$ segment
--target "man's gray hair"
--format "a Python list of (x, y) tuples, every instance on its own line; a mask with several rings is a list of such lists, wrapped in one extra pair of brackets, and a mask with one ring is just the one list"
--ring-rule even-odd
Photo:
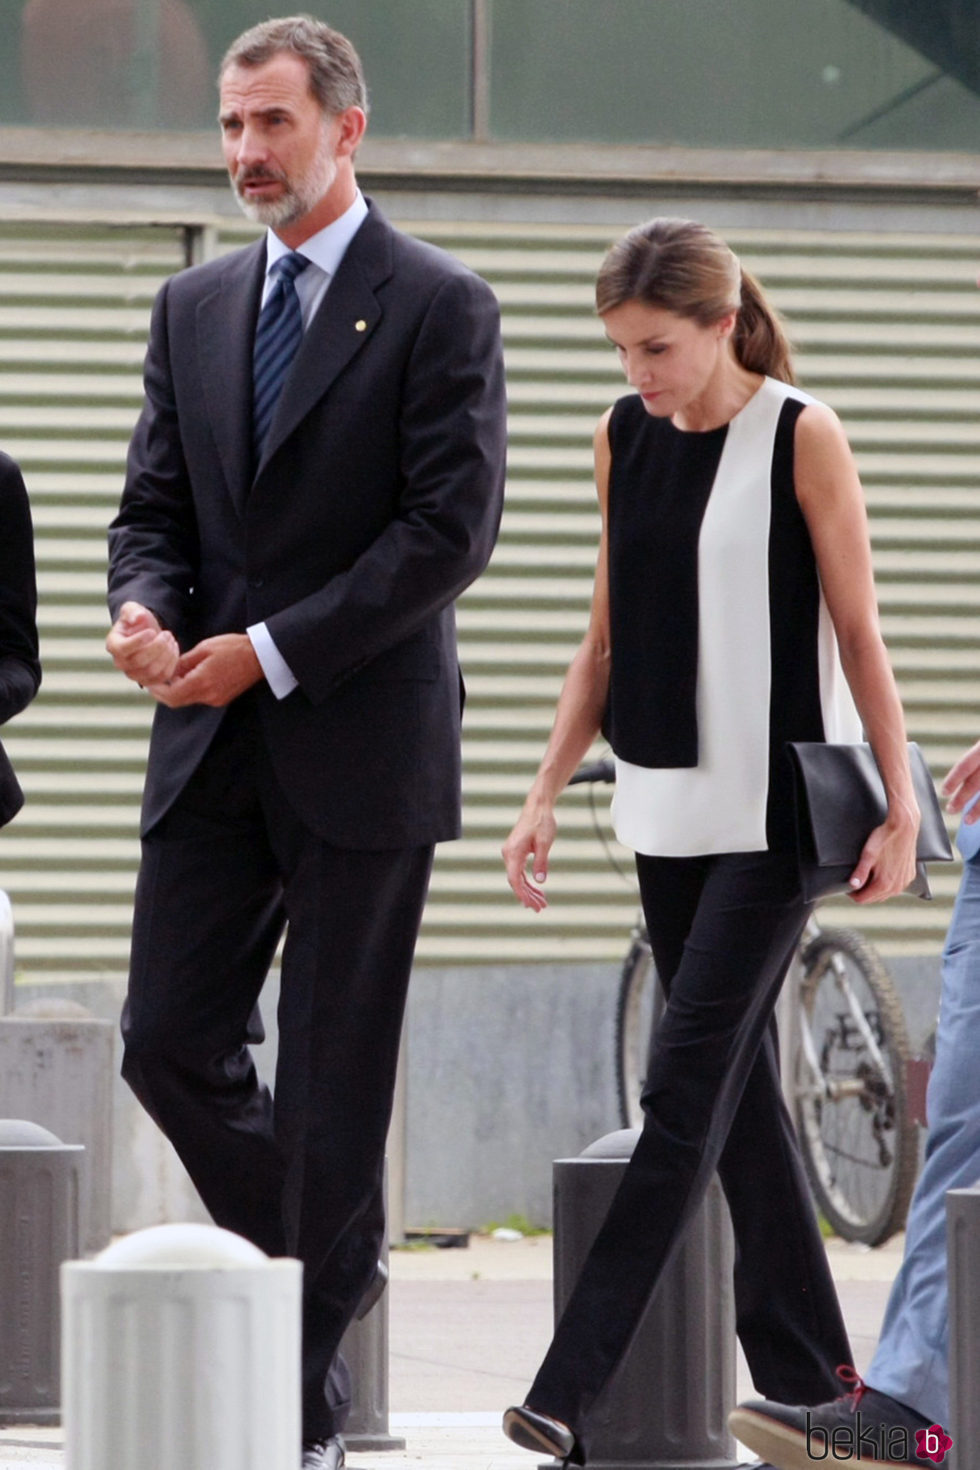
[(302, 14), (265, 21), (247, 30), (230, 45), (221, 62), (219, 81), (230, 66), (259, 67), (281, 53), (292, 53), (306, 62), (309, 68), (311, 92), (327, 115), (334, 115), (354, 105), (368, 111), (367, 91), (361, 61), (354, 47), (343, 35), (312, 16)]

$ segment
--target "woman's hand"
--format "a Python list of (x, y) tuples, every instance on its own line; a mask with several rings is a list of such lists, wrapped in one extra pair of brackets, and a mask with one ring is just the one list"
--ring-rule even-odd
[(914, 879), (916, 867), (915, 854), (920, 817), (918, 812), (904, 807), (869, 834), (858, 863), (850, 878), (851, 895), (857, 903), (869, 903), (884, 900), (902, 893)]
[[(547, 907), (547, 899), (538, 884), (543, 884), (547, 878), (549, 854), (557, 829), (553, 805), (543, 801), (532, 801), (530, 797), (502, 849), (509, 884), (523, 906), (538, 912)], [(527, 868), (531, 858), (534, 883), (529, 880)]]

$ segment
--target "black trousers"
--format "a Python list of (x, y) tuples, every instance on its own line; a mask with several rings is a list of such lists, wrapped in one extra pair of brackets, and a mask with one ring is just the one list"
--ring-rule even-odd
[[(383, 1165), (406, 992), (432, 861), (432, 850), (348, 851), (334, 849), (305, 829), (278, 786), (248, 697), (229, 711), (208, 754), (171, 811), (145, 838), (136, 895), (129, 990), (123, 1018), (124, 1077), (175, 1147), (216, 1224), (241, 1234), (272, 1256), (293, 1255), (303, 1262), (303, 1439), (326, 1437), (342, 1428), (351, 1402), (349, 1376), (337, 1348), (375, 1271), (383, 1238)], [(261, 1039), (257, 1000), (284, 928), (275, 1101), (258, 1079), (247, 1042)]]
[(799, 894), (793, 862), (781, 854), (764, 852), (684, 859), (637, 857), (641, 894), (655, 961), (668, 998), (656, 1030), (643, 1100), (644, 1125), (627, 1169), (560, 1321), (526, 1402), (572, 1427), (587, 1463), (590, 1408), (623, 1358), (651, 1297), (716, 1168), (731, 1211), (736, 1247), (735, 1288), (737, 1329), (757, 1391), (778, 1401), (809, 1404), (824, 1401), (840, 1390), (835, 1368), (851, 1361), (850, 1347), (779, 1081), (772, 1008), (810, 910)]

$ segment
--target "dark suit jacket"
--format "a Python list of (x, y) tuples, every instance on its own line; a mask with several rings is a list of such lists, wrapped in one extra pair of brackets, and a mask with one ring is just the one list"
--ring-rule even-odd
[[(19, 468), (10, 457), (0, 452), (0, 725), (23, 709), (35, 695), (41, 680), (36, 622), (36, 586), (32, 525), (28, 497)], [(0, 825), (7, 823), (23, 805), (23, 794), (6, 753), (0, 744)]]
[[(497, 303), (487, 285), (447, 254), (399, 233), (371, 206), (296, 354), (258, 467), (251, 457), (251, 356), (265, 263), (265, 240), (168, 280), (155, 304), (145, 370), (146, 401), (132, 440), (121, 510), (110, 530), (110, 611), (129, 598), (153, 609), (186, 650), (201, 639), (264, 620), (300, 687), (278, 702), (263, 681), (256, 691), (262, 726), (278, 778), (295, 809), (315, 832), (339, 846), (377, 848), (419, 845), (455, 836), (459, 828), (459, 729), (462, 689), (456, 654), (453, 601), (487, 564), (499, 526), (505, 460), (505, 405)], [(166, 812), (206, 750), (223, 712), (200, 706), (175, 710), (156, 711), (144, 798), (144, 832)]]

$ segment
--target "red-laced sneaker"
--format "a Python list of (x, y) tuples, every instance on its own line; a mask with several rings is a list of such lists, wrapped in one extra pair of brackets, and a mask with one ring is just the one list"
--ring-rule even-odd
[(833, 1401), (814, 1406), (789, 1406), (766, 1400), (750, 1401), (739, 1405), (729, 1416), (729, 1426), (739, 1441), (780, 1470), (814, 1470), (817, 1462), (869, 1461), (879, 1470), (900, 1470), (911, 1465), (920, 1470), (929, 1470), (929, 1461), (939, 1466), (953, 1443), (944, 1429), (909, 1407), (865, 1384), (853, 1368), (847, 1365), (837, 1371), (849, 1391)]

